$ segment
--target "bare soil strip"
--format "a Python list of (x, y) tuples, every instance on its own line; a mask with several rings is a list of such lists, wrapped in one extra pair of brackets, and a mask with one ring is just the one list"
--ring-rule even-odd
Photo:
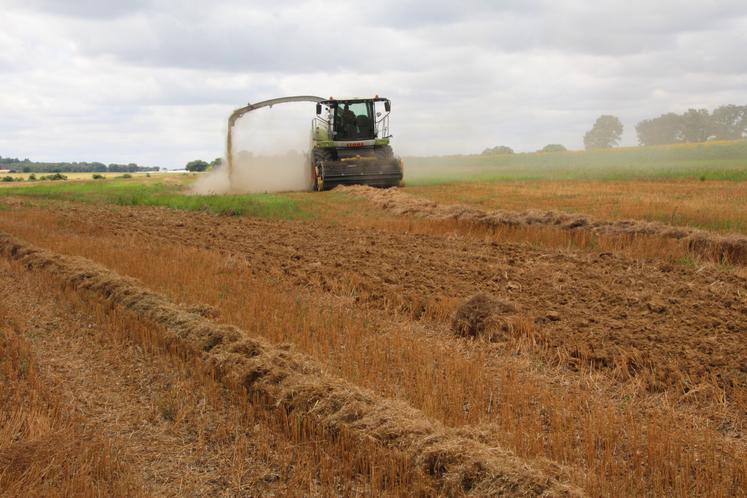
[(640, 236), (652, 236), (682, 241), (690, 252), (711, 261), (743, 265), (747, 264), (747, 237), (740, 234), (721, 235), (704, 230), (688, 227), (677, 227), (658, 222), (635, 220), (601, 220), (588, 215), (536, 210), (517, 211), (501, 210), (486, 211), (478, 208), (457, 204), (442, 205), (426, 199), (407, 194), (397, 189), (378, 189), (363, 186), (337, 187), (343, 191), (366, 198), (379, 207), (398, 215), (410, 215), (418, 217), (441, 220), (453, 220), (490, 227), (507, 226), (544, 226), (571, 231), (589, 231), (595, 234), (625, 238)]
[(249, 338), (235, 327), (216, 324), (200, 315), (188, 312), (157, 294), (141, 287), (137, 281), (121, 277), (87, 260), (62, 256), (32, 247), (3, 233), (0, 237), (0, 250), (6, 257), (19, 261), (29, 269), (43, 270), (79, 290), (91, 292), (169, 330), (173, 345), (200, 357), (227, 386), (244, 388), (253, 399), (265, 399), (302, 420), (309, 420), (333, 433), (350, 435), (367, 444), (372, 442), (405, 455), (414, 466), (432, 477), (442, 492), (474, 492), (480, 494), (499, 494), (568, 496), (580, 493), (550, 476), (533, 468), (507, 451), (487, 446), (427, 419), (418, 411), (402, 403), (383, 399), (324, 373), (319, 366), (297, 353)]

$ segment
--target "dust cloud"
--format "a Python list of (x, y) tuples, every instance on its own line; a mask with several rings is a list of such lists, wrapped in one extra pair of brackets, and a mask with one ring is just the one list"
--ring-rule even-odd
[(229, 172), (225, 157), (221, 166), (199, 178), (193, 187), (193, 193), (201, 195), (274, 192), (308, 190), (311, 184), (307, 155), (309, 147), (311, 120), (314, 116), (314, 106), (307, 103), (291, 103), (278, 105), (273, 108), (264, 108), (248, 113), (237, 122), (233, 131), (233, 171)]
[(308, 171), (306, 155), (300, 152), (292, 151), (282, 155), (271, 155), (255, 156), (247, 151), (242, 151), (234, 155), (234, 165), (233, 172), (229, 175), (227, 163), (224, 158), (221, 166), (199, 178), (193, 186), (193, 192), (200, 195), (274, 192), (308, 190), (310, 186), (310, 175)]

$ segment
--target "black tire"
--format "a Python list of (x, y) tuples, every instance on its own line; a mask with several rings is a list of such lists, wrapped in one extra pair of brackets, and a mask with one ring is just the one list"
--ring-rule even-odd
[(323, 174), (323, 163), (333, 159), (332, 150), (320, 148), (314, 148), (312, 152), (311, 170), (310, 173), (312, 181), (312, 191), (317, 191), (321, 190), (318, 181), (319, 175)]
[(391, 145), (386, 145), (377, 147), (373, 150), (379, 159), (390, 159), (394, 157), (393, 151)]

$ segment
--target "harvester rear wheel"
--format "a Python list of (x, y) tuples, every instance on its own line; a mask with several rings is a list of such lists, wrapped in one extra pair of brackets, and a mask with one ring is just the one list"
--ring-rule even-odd
[(314, 148), (312, 152), (311, 170), (310, 172), (312, 180), (312, 191), (318, 191), (323, 190), (323, 162), (334, 159), (331, 150), (320, 148)]

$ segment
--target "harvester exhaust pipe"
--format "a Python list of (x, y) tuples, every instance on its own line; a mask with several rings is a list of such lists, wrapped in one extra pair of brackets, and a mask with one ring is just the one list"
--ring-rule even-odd
[(226, 142), (226, 155), (228, 170), (229, 183), (232, 183), (232, 179), (234, 163), (233, 158), (233, 146), (232, 141), (233, 127), (238, 119), (249, 112), (265, 107), (271, 107), (277, 104), (293, 102), (312, 102), (317, 103), (323, 101), (323, 98), (314, 96), (292, 96), (267, 100), (252, 104), (250, 102), (248, 105), (233, 111), (228, 119), (228, 126)]

